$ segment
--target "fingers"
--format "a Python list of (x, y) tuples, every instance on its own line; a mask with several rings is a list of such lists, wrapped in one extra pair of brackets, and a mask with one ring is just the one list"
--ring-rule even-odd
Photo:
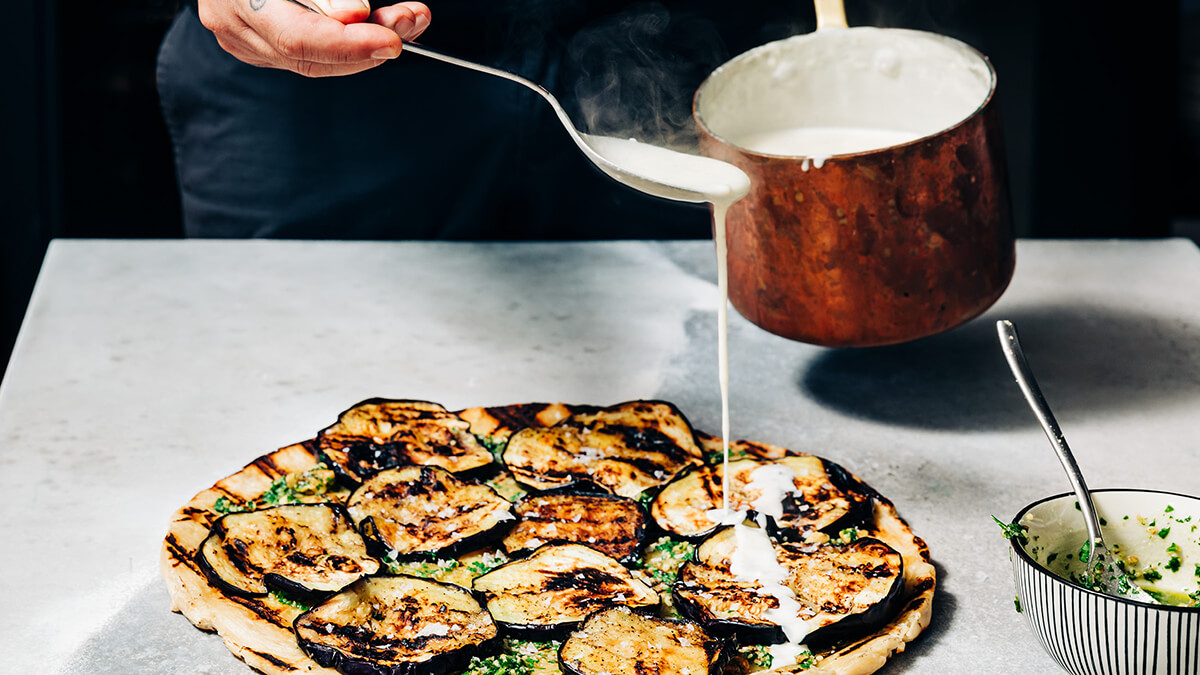
[(414, 40), (427, 28), (431, 21), (431, 13), (427, 6), (419, 2), (404, 2), (382, 7), (374, 11), (369, 18), (371, 22), (392, 30), (403, 40), (407, 41)]
[(313, 0), (335, 15), (347, 19), (348, 23), (311, 11), (286, 0), (198, 0), (201, 21), (213, 32), (222, 48), (243, 62), (258, 66), (284, 69), (312, 77), (352, 74), (374, 67), (399, 54), (403, 35), (418, 34), (429, 22), (429, 10), (421, 3), (404, 3), (379, 9), (391, 25), (365, 21), (370, 10), (365, 0)]
[(368, 18), (371, 12), (368, 0), (310, 0), (313, 4), (325, 14), (345, 24), (362, 22)]
[(280, 55), (287, 59), (324, 64), (345, 64), (369, 61), (379, 52), (381, 57), (394, 57), (400, 50), (399, 38), (392, 32), (370, 23), (358, 23), (344, 24), (331, 18), (297, 7), (282, 0), (268, 0), (266, 5), (274, 11), (260, 11), (249, 17), (242, 15), (249, 25), (252, 19), (257, 22), (255, 29)]

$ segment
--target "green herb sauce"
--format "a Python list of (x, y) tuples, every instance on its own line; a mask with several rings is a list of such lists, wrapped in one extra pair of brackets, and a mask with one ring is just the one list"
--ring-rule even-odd
[(319, 463), (310, 469), (300, 472), (289, 473), (273, 481), (258, 499), (238, 502), (225, 496), (219, 497), (211, 509), (220, 514), (234, 513), (252, 511), (275, 506), (318, 501), (317, 497), (325, 494), (334, 486), (335, 474), (323, 463)]

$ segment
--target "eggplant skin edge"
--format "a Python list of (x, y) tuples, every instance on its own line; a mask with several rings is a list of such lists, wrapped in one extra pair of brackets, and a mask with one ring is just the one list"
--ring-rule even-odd
[[(293, 620), (291, 630), (301, 650), (320, 666), (334, 669), (346, 675), (446, 675), (463, 671), (473, 656), (487, 657), (499, 653), (504, 643), (499, 630), (490, 638), (478, 643), (465, 645), (455, 651), (432, 655), (429, 659), (384, 665), (366, 658), (357, 658), (332, 647), (304, 639), (299, 633), (298, 625), (319, 607), (315, 606), (301, 613)], [(418, 581), (451, 588), (473, 598), (474, 594), (470, 590), (454, 584), (417, 577), (411, 577)], [(393, 577), (404, 577), (410, 575), (377, 574), (365, 577), (359, 581)], [(486, 614), (486, 610), (480, 602), (480, 611)]]
[(696, 602), (672, 589), (671, 594), (672, 603), (684, 618), (696, 622), (713, 634), (743, 644), (756, 644), (767, 645), (780, 644), (787, 641), (786, 635), (780, 626), (773, 624), (763, 624), (746, 622), (734, 618), (705, 620), (703, 610)]
[[(847, 511), (828, 524), (814, 530), (834, 538), (844, 529), (864, 527), (873, 519), (875, 501), (880, 498), (877, 492), (860, 481), (838, 464), (824, 458), (808, 454), (790, 456), (775, 460), (746, 457), (731, 459), (730, 466), (737, 462), (751, 461), (763, 466), (780, 462), (792, 457), (804, 457), (818, 460), (830, 484), (843, 493), (851, 504)], [(695, 474), (703, 472), (715, 472), (721, 465), (706, 465), (688, 467), (660, 488), (648, 508), (650, 520), (657, 528), (673, 537), (697, 543), (717, 533), (723, 526), (716, 523), (705, 529), (690, 533), (681, 532), (671, 520), (669, 513), (660, 518), (656, 511), (666, 508), (660, 500), (666, 500), (683, 482), (691, 480), (704, 481)], [(782, 524), (771, 516), (765, 516), (767, 529), (772, 538), (781, 541), (804, 541), (809, 530), (794, 527), (785, 519)], [(752, 508), (747, 508), (751, 520), (757, 519), (757, 512)], [(713, 502), (713, 507), (720, 506), (718, 500)]]
[[(467, 461), (467, 466), (452, 468), (435, 461), (422, 463), (412, 460), (407, 454), (408, 444), (403, 441), (388, 440), (378, 443), (361, 437), (337, 445), (328, 440), (328, 435), (346, 422), (348, 417), (366, 407), (404, 406), (417, 413), (419, 417), (430, 414), (447, 418), (457, 418), (468, 426), (462, 431), (474, 445), (475, 441), (469, 430), (470, 423), (438, 403), (416, 399), (394, 399), (374, 397), (359, 402), (339, 413), (335, 422), (319, 431), (313, 442), (321, 460), (331, 468), (341, 485), (353, 489), (380, 471), (411, 465), (424, 466), (439, 466), (465, 479), (485, 479), (500, 469), (487, 450), (479, 447), (475, 462)], [(375, 455), (383, 458), (382, 464), (357, 466), (362, 455)]]
[(456, 558), (466, 553), (495, 545), (502, 541), (515, 524), (515, 521), (502, 522), (493, 529), (477, 533), (441, 549), (433, 551), (421, 551), (409, 553), (397, 553), (386, 544), (379, 535), (374, 523), (373, 516), (367, 516), (358, 527), (370, 554), (377, 558), (386, 559), (393, 559), (399, 562), (424, 562), (434, 559)]
[[(894, 618), (903, 607), (906, 599), (904, 594), (905, 578), (902, 555), (886, 543), (874, 538), (862, 538), (851, 546), (883, 545), (900, 559), (900, 566), (885, 596), (862, 612), (845, 614), (838, 620), (812, 630), (805, 638), (805, 644), (818, 649), (828, 648), (841, 642), (868, 635)], [(782, 628), (776, 624), (758, 623), (731, 618), (707, 618), (707, 611), (696, 601), (680, 593), (680, 585), (678, 581), (671, 589), (672, 602), (682, 616), (699, 624), (714, 634), (733, 638), (744, 644), (780, 644), (787, 640)], [(691, 563), (699, 564), (699, 546)]]
[(208, 561), (204, 553), (204, 548), (207, 540), (218, 535), (212, 533), (201, 542), (192, 558), (194, 562), (209, 583), (221, 591), (229, 595), (253, 598), (265, 597), (269, 592), (258, 593), (250, 592), (233, 585), (222, 579)]
[[(716, 644), (716, 654), (700, 669), (686, 671), (700, 675), (722, 675), (731, 657), (738, 649), (738, 642), (734, 636), (705, 635)], [(665, 619), (651, 613), (633, 608), (621, 606), (601, 609), (588, 616), (581, 624), (580, 632), (588, 632), (591, 622), (607, 612), (616, 612), (627, 611), (631, 614), (641, 616), (652, 622), (680, 625), (693, 625), (704, 634), (705, 630), (699, 623), (686, 619)], [(558, 651), (558, 665), (565, 675), (594, 675), (589, 671), (576, 668), (564, 653), (569, 650), (570, 640), (581, 639), (573, 636), (561, 644)], [(640, 675), (645, 672), (640, 662), (634, 666), (634, 672)], [(609, 638), (612, 634), (604, 634), (603, 638)], [(682, 664), (672, 663), (676, 668)]]
[(298, 643), (303, 651), (307, 654), (320, 666), (334, 669), (347, 675), (444, 675), (462, 671), (474, 656), (487, 657), (499, 653), (502, 646), (502, 639), (498, 636), (475, 646), (425, 661), (385, 666), (366, 659), (358, 659), (350, 657), (331, 647), (320, 645), (298, 638)]
[(542, 545), (576, 543), (601, 550), (594, 542), (551, 536), (542, 536), (525, 539), (526, 543), (534, 538), (542, 542), (533, 546), (521, 546), (509, 551), (507, 537), (515, 530), (521, 530), (526, 518), (520, 510), (525, 503), (540, 498), (558, 499), (563, 498), (578, 498), (602, 500), (624, 505), (632, 509), (637, 520), (632, 536), (633, 542), (631, 550), (623, 556), (612, 556), (627, 567), (640, 559), (650, 535), (655, 533), (655, 527), (647, 509), (635, 500), (605, 492), (578, 492), (567, 487), (549, 490), (530, 494), (514, 504), (513, 512), (518, 518), (502, 539), (506, 554), (513, 558), (525, 558)]
[(495, 620), (503, 637), (519, 640), (526, 640), (538, 642), (557, 641), (564, 641), (581, 628), (592, 615), (613, 609), (627, 609), (636, 614), (653, 617), (658, 616), (659, 606), (630, 606), (617, 603), (598, 608), (582, 619), (542, 625), (518, 624)]
[[(537, 548), (526, 558), (514, 560), (492, 570), (474, 580), (472, 592), (491, 615), (504, 636), (542, 641), (564, 639), (588, 617), (596, 611), (620, 605), (626, 606), (633, 610), (657, 611), (661, 603), (661, 596), (648, 584), (637, 577), (626, 567), (606, 554), (581, 544), (563, 544), (547, 543)], [(638, 586), (643, 587), (646, 602), (642, 604), (626, 604), (636, 601), (636, 596), (621, 600), (605, 597), (596, 599), (588, 609), (567, 620), (542, 623), (522, 623), (503, 616), (504, 611), (496, 606), (503, 596), (503, 589), (490, 589), (485, 586), (504, 576), (529, 567), (537, 575), (542, 558), (558, 555), (570, 555), (575, 548), (602, 563), (605, 559), (628, 576), (628, 588), (634, 593), (640, 593)], [(569, 589), (581, 592), (585, 581), (576, 586), (574, 581), (566, 585), (555, 583), (554, 577), (566, 578), (566, 570), (556, 569), (546, 583), (551, 587), (542, 592), (518, 593), (512, 602), (521, 602), (521, 596), (550, 597), (549, 602), (564, 602), (573, 599), (569, 594), (564, 601), (554, 597), (554, 593)], [(579, 579), (579, 572), (570, 573), (571, 579)], [(477, 586), (481, 580), (485, 582), (483, 586)]]
[[(192, 557), (193, 561), (209, 583), (221, 591), (230, 595), (251, 598), (264, 598), (273, 591), (279, 591), (307, 602), (318, 602), (340, 591), (340, 589), (328, 590), (312, 589), (272, 572), (268, 572), (263, 575), (264, 592), (258, 593), (241, 588), (223, 579), (205, 556), (205, 548), (209, 541), (223, 536), (224, 532), (221, 523), (225, 518), (255, 512), (234, 512), (223, 515), (212, 524), (207, 535), (201, 541)], [(333, 510), (348, 523), (353, 524), (353, 519), (341, 503), (321, 502), (302, 506), (324, 506)], [(364, 547), (370, 560), (379, 563), (370, 552), (368, 542), (364, 541)], [(365, 571), (358, 578), (368, 576), (370, 572)], [(281, 507), (271, 507), (260, 511), (272, 510)], [(282, 506), (301, 506), (297, 504), (288, 504)], [(351, 585), (355, 581), (350, 581), (346, 586)]]
[[(577, 412), (550, 427), (522, 429), (511, 436), (502, 455), (502, 460), (520, 483), (535, 491), (546, 491), (571, 487), (580, 492), (591, 491), (594, 484), (602, 491), (636, 499), (640, 492), (656, 489), (669, 481), (687, 467), (703, 464), (703, 453), (692, 424), (674, 404), (659, 400), (634, 400), (599, 409), (589, 413)], [(627, 478), (625, 470), (612, 466), (594, 478), (590, 469), (585, 476), (580, 473), (580, 462), (587, 459), (574, 451), (585, 449), (578, 437), (588, 431), (611, 437), (614, 447), (645, 451), (647, 455), (661, 455), (664, 465), (655, 464), (647, 457), (632, 459), (619, 453), (602, 453), (601, 458), (613, 465), (627, 464), (631, 473)], [(531, 449), (547, 449), (567, 461), (570, 466), (550, 471), (522, 454), (532, 453)], [(579, 443), (581, 448), (559, 448), (556, 438), (564, 435), (573, 439), (568, 445)], [(660, 429), (662, 420), (653, 408), (665, 408), (668, 432)], [(542, 435), (533, 440), (524, 440), (527, 434)], [(641, 490), (632, 491), (640, 482), (645, 484)], [(648, 409), (655, 414), (643, 418)], [(622, 414), (630, 416), (630, 420), (621, 419)], [(514, 439), (522, 440), (514, 447)]]
[[(469, 487), (484, 490), (495, 497), (496, 503), (507, 506), (510, 518), (498, 519), (493, 526), (454, 540), (439, 549), (401, 552), (395, 551), (380, 532), (375, 520), (375, 514), (365, 516), (358, 524), (358, 529), (371, 555), (382, 559), (391, 558), (406, 562), (427, 561), (430, 557), (449, 558), (501, 542), (518, 522), (512, 505), (492, 489), (476, 484), (472, 481), (464, 481), (462, 477), (439, 467), (416, 465), (407, 465), (380, 472), (358, 487), (349, 497), (347, 509), (352, 517), (359, 512), (356, 502), (357, 497), (370, 481), (380, 479), (386, 472), (396, 472), (397, 478), (406, 470), (417, 470), (418, 477), (404, 482), (415, 483), (433, 477), (437, 480), (449, 482), (451, 489)], [(449, 498), (454, 496), (447, 491), (441, 492)], [(369, 499), (388, 499), (377, 496)]]

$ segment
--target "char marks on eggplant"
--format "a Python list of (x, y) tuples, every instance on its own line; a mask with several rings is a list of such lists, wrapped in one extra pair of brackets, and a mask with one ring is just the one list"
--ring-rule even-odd
[(624, 607), (617, 607), (600, 611), (590, 616), (578, 631), (565, 641), (559, 651), (560, 668), (569, 675), (720, 675), (730, 654), (733, 650), (729, 642), (712, 636), (696, 623), (684, 620), (670, 620), (647, 616)]
[(473, 589), (485, 598), (487, 609), (508, 635), (545, 640), (562, 638), (595, 610), (620, 605), (638, 608), (654, 608), (660, 603), (658, 594), (613, 558), (591, 548), (576, 544), (544, 545), (525, 559), (505, 564), (475, 579)]
[[(802, 608), (798, 616), (807, 625), (809, 644), (828, 644), (847, 636), (864, 634), (884, 624), (897, 611), (903, 585), (903, 563), (901, 554), (879, 540), (866, 538), (844, 545), (828, 544), (774, 543), (773, 548), (779, 563), (788, 574), (783, 583), (795, 596)], [(775, 643), (784, 641), (783, 629), (767, 618), (767, 612), (780, 606), (777, 599), (762, 592), (759, 582), (738, 580), (730, 568), (736, 537), (734, 528), (727, 528), (713, 535), (698, 547), (694, 559), (683, 566), (673, 588), (673, 599), (682, 614), (718, 634), (733, 634), (746, 643)]]
[(640, 555), (645, 536), (647, 519), (643, 508), (635, 500), (606, 494), (543, 493), (526, 497), (516, 504), (514, 509), (520, 520), (503, 541), (506, 551), (510, 553), (533, 550), (546, 543), (577, 543), (589, 546), (621, 561), (632, 561)]
[(667, 482), (683, 469), (703, 463), (703, 455), (689, 422), (672, 404), (653, 401), (634, 401), (588, 413), (575, 414), (550, 428), (526, 428), (512, 435), (503, 453), (504, 462), (519, 481), (540, 491), (579, 484), (594, 484), (608, 492), (632, 498)]
[(232, 594), (261, 597), (273, 589), (304, 596), (319, 596), (341, 589), (365, 575), (379, 571), (379, 562), (368, 555), (366, 547), (344, 507), (334, 504), (296, 504), (254, 511), (227, 514), (215, 522), (209, 534), (197, 551), (196, 562), (213, 583)]
[(293, 626), (300, 646), (320, 665), (337, 669), (343, 673), (366, 673), (374, 675), (438, 675), (460, 670), (473, 655), (484, 655), (499, 648), (497, 626), (468, 590), (453, 585), (415, 577), (399, 575), (365, 578), (297, 617)]
[(392, 551), (401, 558), (430, 554), (448, 557), (498, 541), (515, 522), (511, 503), (486, 485), (461, 480), (444, 469), (426, 466), (408, 466), (383, 471), (366, 480), (351, 496), (347, 504), (349, 511), (375, 553), (382, 555)]
[[(871, 519), (873, 506), (872, 493), (836, 464), (812, 455), (786, 456), (770, 462), (753, 459), (739, 459), (729, 463), (729, 508), (753, 511), (753, 502), (761, 495), (750, 487), (752, 472), (771, 463), (784, 466), (794, 474), (794, 491), (783, 498), (781, 518), (770, 518), (769, 527), (773, 535), (783, 539), (811, 540), (816, 532), (835, 536), (840, 530), (857, 526)], [(709, 518), (709, 512), (722, 506), (724, 466), (720, 464), (689, 470), (664, 487), (651, 503), (650, 511), (659, 527), (678, 536), (695, 539), (707, 536), (718, 528), (718, 524)]]
[(379, 471), (403, 465), (436, 466), (457, 474), (479, 470), (492, 464), (493, 458), (470, 431), (470, 423), (436, 403), (408, 400), (368, 399), (340, 414), (336, 423), (319, 432), (316, 441), (322, 454), (344, 480), (356, 485)]

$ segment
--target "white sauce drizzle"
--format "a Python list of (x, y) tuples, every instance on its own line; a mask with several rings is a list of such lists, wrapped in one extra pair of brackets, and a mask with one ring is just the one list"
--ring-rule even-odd
[(786, 638), (786, 642), (769, 647), (773, 669), (795, 664), (799, 655), (809, 653), (803, 642), (809, 631), (807, 624), (800, 616), (804, 610), (789, 587), (785, 585), (788, 571), (779, 563), (772, 543), (766, 533), (766, 516), (781, 517), (783, 500), (796, 490), (794, 483), (795, 473), (787, 467), (775, 463), (756, 468), (750, 475), (746, 491), (759, 494), (751, 503), (758, 516), (759, 528), (739, 523), (734, 525), (735, 545), (730, 562), (730, 570), (738, 581), (759, 582), (758, 594), (775, 598), (779, 606), (765, 611), (764, 618), (780, 626)]
[(434, 636), (447, 636), (450, 631), (450, 627), (444, 624), (430, 623), (425, 626), (413, 636), (416, 638)]
[[(600, 155), (622, 169), (662, 184), (677, 186), (702, 194), (707, 202), (712, 204), (720, 302), (718, 309), (718, 371), (721, 394), (721, 418), (723, 446), (726, 467), (728, 463), (730, 428), (729, 402), (728, 327), (728, 294), (726, 228), (726, 214), (729, 207), (748, 194), (751, 185), (749, 177), (740, 169), (723, 161), (680, 152), (630, 139), (585, 135), (586, 143)], [(728, 508), (728, 478), (723, 480), (723, 508)]]
[(795, 474), (793, 470), (783, 464), (768, 464), (755, 469), (750, 475), (751, 480), (747, 485), (747, 490), (751, 492), (758, 492), (759, 496), (752, 501), (752, 508), (761, 516), (769, 516), (778, 519), (783, 517), (783, 500), (789, 495), (798, 493), (795, 483)]
[(718, 309), (718, 372), (721, 402), (721, 418), (723, 453), (722, 495), (722, 510), (729, 513), (729, 454), (730, 431), (728, 332), (728, 282), (726, 220), (727, 204), (721, 203), (713, 203), (714, 235), (717, 259), (719, 304)]
[[(802, 617), (803, 607), (786, 584), (787, 572), (779, 563), (772, 544), (765, 531), (766, 516), (782, 517), (782, 500), (795, 489), (793, 472), (783, 465), (765, 465), (752, 472), (747, 489), (760, 495), (751, 504), (764, 528), (745, 525), (747, 513), (729, 509), (729, 448), (730, 430), (728, 336), (728, 289), (726, 215), (729, 207), (748, 193), (751, 184), (748, 176), (738, 168), (721, 161), (678, 152), (628, 139), (589, 136), (586, 141), (597, 152), (623, 169), (661, 183), (678, 186), (701, 193), (712, 206), (720, 302), (718, 308), (718, 371), (721, 399), (721, 419), (723, 455), (722, 507), (708, 512), (709, 518), (715, 522), (734, 525), (735, 546), (731, 556), (731, 571), (738, 580), (759, 583), (759, 594), (776, 598), (779, 606), (767, 611), (764, 618), (780, 626), (788, 641), (770, 647), (773, 669), (795, 664), (799, 656), (809, 652), (802, 643), (809, 631)], [(818, 168), (825, 159), (816, 159)]]

